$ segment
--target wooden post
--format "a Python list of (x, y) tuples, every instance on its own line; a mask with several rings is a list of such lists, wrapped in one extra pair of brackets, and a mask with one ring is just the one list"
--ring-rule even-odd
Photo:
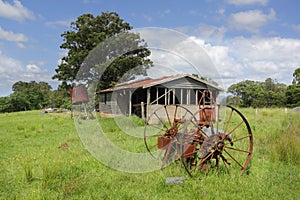
[(190, 105), (190, 89), (187, 89), (187, 105)]
[(176, 97), (175, 99), (176, 94), (175, 96), (176, 91), (177, 90), (173, 89), (173, 104), (176, 104)]
[(141, 102), (141, 116), (143, 121), (145, 121), (144, 107), (144, 102)]
[(129, 108), (128, 115), (131, 116), (132, 112), (131, 114), (132, 110), (132, 100), (131, 102), (132, 98), (132, 93), (130, 89), (129, 91)]
[(165, 88), (165, 100), (164, 104), (167, 105), (167, 88)]
[(198, 90), (196, 90), (196, 105), (198, 105)]
[(170, 89), (167, 94), (167, 98), (168, 96), (167, 100), (168, 98), (167, 105), (170, 105), (170, 98), (171, 94)]
[(217, 108), (215, 108), (216, 120), (218, 120), (217, 124), (218, 122), (219, 124), (219, 113), (220, 105), (220, 101), (219, 97), (220, 99), (219, 95), (220, 95), (218, 91), (216, 94), (216, 98), (215, 103), (216, 101), (215, 105), (216, 103), (215, 107)]
[(183, 102), (183, 90), (182, 87), (180, 93), (181, 91), (181, 94), (180, 97), (181, 95), (180, 99), (180, 103), (182, 106)]
[(147, 90), (147, 98), (146, 113), (146, 118), (148, 118), (150, 110), (150, 102), (151, 98), (150, 94), (151, 96), (150, 89), (149, 87)]
[(156, 91), (156, 100), (157, 98), (156, 104), (158, 104), (159, 93), (158, 88), (157, 86)]

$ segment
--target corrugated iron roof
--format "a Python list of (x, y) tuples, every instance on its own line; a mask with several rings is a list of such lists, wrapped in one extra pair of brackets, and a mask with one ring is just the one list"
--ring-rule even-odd
[(218, 90), (222, 91), (223, 89), (219, 87), (205, 81), (194, 76), (189, 75), (185, 74), (178, 74), (176, 75), (166, 76), (154, 79), (148, 78), (140, 80), (135, 80), (119, 84), (118, 83), (115, 87), (106, 89), (100, 91), (100, 93), (110, 92), (119, 90), (128, 89), (146, 88), (157, 85), (176, 80), (180, 78), (184, 78), (188, 77), (205, 84)]

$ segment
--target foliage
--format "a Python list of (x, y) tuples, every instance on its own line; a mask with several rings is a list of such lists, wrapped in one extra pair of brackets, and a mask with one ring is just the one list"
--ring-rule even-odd
[(70, 93), (64, 89), (60, 87), (58, 89), (51, 92), (50, 99), (50, 104), (49, 106), (53, 108), (60, 108), (69, 109), (69, 111), (72, 107), (71, 99), (70, 97)]
[(35, 110), (44, 108), (48, 107), (57, 108), (62, 108), (71, 109), (71, 102), (70, 97), (68, 92), (59, 88), (53, 91), (51, 87), (48, 83), (44, 82), (37, 82), (33, 81), (29, 82), (17, 81), (19, 82), (14, 83), (12, 87), (13, 93), (6, 97), (0, 97), (0, 112), (11, 112), (31, 110)]
[(288, 87), (286, 91), (287, 101), (287, 106), (289, 107), (293, 107), (300, 106), (300, 85), (297, 85), (293, 84), (289, 86)]
[[(143, 40), (140, 39), (139, 35), (128, 32), (132, 27), (121, 19), (117, 13), (113, 12), (103, 12), (102, 14), (95, 17), (91, 14), (85, 14), (78, 17), (76, 21), (71, 23), (72, 30), (66, 31), (61, 35), (65, 42), (59, 47), (68, 51), (67, 56), (63, 57), (62, 61), (56, 69), (56, 73), (52, 78), (62, 81), (62, 85), (66, 87), (76, 81), (76, 77), (82, 65), (89, 65), (86, 71), (83, 71), (80, 78), (84, 77), (86, 82), (97, 79), (100, 85), (98, 87), (103, 89), (112, 85), (130, 69), (132, 69), (138, 66), (144, 65), (146, 66), (139, 71), (135, 71), (136, 74), (146, 74), (146, 68), (150, 66), (151, 62), (146, 57), (150, 55), (150, 51), (145, 48), (145, 44), (142, 44)], [(104, 73), (100, 78), (98, 73), (93, 69), (94, 65), (105, 63), (115, 56), (118, 56), (113, 63), (109, 63), (109, 66), (106, 71), (100, 73), (100, 74)], [(107, 43), (103, 44), (105, 40), (116, 37), (121, 33), (127, 33), (130, 37), (125, 38), (125, 40), (107, 45)], [(92, 64), (84, 62), (84, 61), (91, 52), (91, 51), (100, 44), (104, 45), (97, 49), (102, 51), (94, 52), (95, 56), (98, 60)], [(119, 57), (118, 52), (123, 52)], [(126, 49), (129, 45), (132, 49)]]
[(235, 98), (228, 101), (238, 105), (242, 107), (284, 107), (286, 100), (285, 93), (286, 89), (286, 85), (275, 81), (269, 78), (262, 82), (248, 80), (237, 83), (232, 85), (228, 88), (228, 92), (233, 94)]
[(45, 106), (49, 105), (50, 101), (51, 87), (48, 83), (44, 82), (40, 82), (38, 83), (34, 81), (28, 82), (17, 81), (12, 87), (13, 93), (7, 97), (4, 97), (0, 98), (0, 112), (11, 112), (18, 111), (31, 110), (44, 108)]
[(293, 76), (293, 85), (300, 85), (300, 68), (298, 68), (294, 71)]
[[(221, 199), (269, 199), (296, 199), (300, 196), (299, 161), (285, 160), (278, 159), (277, 153), (273, 154), (273, 146), (276, 142), (279, 147), (282, 140), (278, 136), (284, 137), (291, 131), (290, 127), (296, 131), (292, 134), (299, 137), (299, 115), (286, 114), (283, 109), (262, 109), (256, 114), (254, 109), (247, 108), (241, 110), (250, 123), (254, 137), (254, 150), (251, 165), (250, 173), (241, 175), (237, 174), (226, 175), (209, 174), (198, 179), (188, 177), (180, 163), (171, 165), (162, 170), (141, 174), (133, 174), (117, 171), (107, 167), (96, 161), (84, 147), (76, 133), (74, 123), (69, 114), (41, 114), (37, 111), (32, 111), (4, 114), (0, 114), (0, 124), (1, 128), (0, 141), (0, 171), (0, 199), (128, 199)], [(131, 148), (131, 142), (137, 140), (121, 131), (114, 119), (100, 119), (101, 125), (108, 129), (111, 142), (125, 146), (136, 152), (144, 151), (145, 147), (142, 140), (140, 145), (135, 145), (136, 149)], [(181, 184), (166, 184), (166, 178), (184, 176), (186, 180)], [(67, 143), (69, 147), (61, 148), (62, 143)]]
[(289, 85), (286, 91), (287, 101), (287, 106), (289, 107), (293, 107), (300, 106), (300, 68), (297, 68), (293, 74), (293, 80), (292, 85)]

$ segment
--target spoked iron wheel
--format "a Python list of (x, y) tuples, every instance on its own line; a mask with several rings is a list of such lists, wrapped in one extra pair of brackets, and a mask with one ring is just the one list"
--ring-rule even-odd
[(144, 140), (146, 147), (149, 152), (153, 157), (162, 161), (161, 168), (181, 157), (177, 153), (178, 142), (178, 138), (182, 131), (185, 122), (191, 119), (193, 115), (188, 109), (182, 106), (178, 105), (167, 105), (165, 106), (161, 106), (154, 111), (148, 118), (144, 130)]
[[(192, 157), (182, 155), (182, 162), (186, 170), (191, 177), (201, 173), (208, 173), (213, 170), (219, 173), (226, 173), (230, 174), (237, 173), (244, 173), (250, 162), (253, 149), (253, 138), (250, 126), (246, 119), (238, 110), (230, 106), (220, 108), (219, 113), (216, 120), (203, 123), (198, 118), (195, 122), (195, 117), (193, 117), (185, 124), (184, 131), (185, 137), (189, 137), (197, 132), (197, 133), (202, 135), (204, 139), (195, 142), (196, 149), (195, 147)], [(181, 146), (183, 146), (185, 142), (181, 140)], [(199, 113), (195, 113), (196, 117)]]

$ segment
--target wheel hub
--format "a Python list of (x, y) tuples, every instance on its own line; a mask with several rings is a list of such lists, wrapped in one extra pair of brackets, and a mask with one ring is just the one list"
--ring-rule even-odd
[(214, 134), (205, 139), (202, 145), (201, 146), (200, 150), (201, 154), (201, 158), (205, 158), (207, 156), (212, 153), (213, 155), (217, 154), (221, 154), (224, 149), (225, 145), (224, 141), (225, 139), (224, 134), (220, 134)]

